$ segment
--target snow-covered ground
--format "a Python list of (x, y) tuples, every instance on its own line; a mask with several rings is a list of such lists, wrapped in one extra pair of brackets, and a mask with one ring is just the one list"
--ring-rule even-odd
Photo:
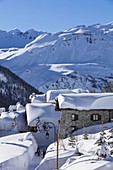
[[(108, 124), (92, 126), (87, 128), (88, 136), (88, 140), (83, 139), (83, 134), (82, 136), (83, 130), (84, 129), (78, 130), (75, 134), (76, 144), (75, 148), (69, 145), (69, 138), (67, 138), (63, 140), (59, 140), (59, 156), (58, 158), (59, 170), (75, 170), (73, 169), (82, 170), (112, 170), (113, 168), (113, 156), (109, 157), (103, 159), (98, 159), (98, 156), (95, 154), (99, 146), (96, 144), (94, 143), (98, 140), (102, 127), (104, 127), (106, 134), (105, 136), (108, 137), (109, 133), (109, 129), (112, 128), (113, 123), (106, 123)], [(46, 152), (45, 158), (43, 159), (36, 169), (37, 170), (46, 170), (48, 165), (48, 169), (51, 170), (56, 169), (57, 159), (56, 160), (57, 154), (56, 150), (57, 146), (56, 143), (54, 143), (49, 146)], [(79, 156), (75, 154), (76, 146), (77, 146), (82, 155)], [(108, 145), (109, 150), (111, 149)]]
[[(107, 144), (109, 150), (113, 150), (112, 149), (108, 143), (108, 137), (110, 134), (109, 130), (113, 127), (113, 123), (106, 123), (108, 124), (97, 125), (89, 127), (86, 130), (88, 134), (88, 139), (84, 139), (83, 134), (85, 129), (81, 129), (74, 133), (75, 139), (75, 145), (69, 145), (69, 137), (65, 139), (59, 139), (58, 160), (59, 170), (72, 170), (76, 169), (81, 170), (112, 170), (113, 168), (113, 156), (108, 157), (100, 159), (96, 154), (95, 154), (99, 147), (96, 143), (96, 142), (99, 138), (100, 134), (100, 130), (105, 129), (105, 133)], [(14, 134), (12, 135), (0, 138), (0, 150), (3, 154), (0, 154), (0, 170), (6, 170), (4, 169), (10, 170), (14, 169), (18, 170), (22, 169), (23, 170), (47, 170), (47, 168), (50, 170), (56, 169), (57, 161), (57, 142), (50, 144), (47, 149), (46, 152), (44, 159), (43, 158), (42, 148), (40, 148), (40, 152), (41, 150), (40, 157), (37, 152), (38, 145), (34, 137), (36, 134), (34, 136), (29, 132), (26, 133)], [(47, 139), (41, 138), (41, 135), (40, 137), (40, 141), (43, 145), (47, 146)], [(79, 152), (83, 154), (80, 155), (75, 154), (76, 152), (76, 148), (78, 148)]]

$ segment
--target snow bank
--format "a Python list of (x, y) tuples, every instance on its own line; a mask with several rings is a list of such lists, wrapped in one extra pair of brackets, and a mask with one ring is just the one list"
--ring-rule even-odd
[(37, 144), (33, 136), (28, 132), (29, 133), (18, 134), (5, 137), (1, 138), (0, 139), (0, 152), (1, 150), (2, 154), (0, 154), (0, 169), (3, 170), (5, 169), (10, 170), (14, 170), (14, 169), (18, 170), (22, 169), (23, 170), (27, 170), (30, 163), (34, 156), (35, 151), (36, 153), (37, 148)]

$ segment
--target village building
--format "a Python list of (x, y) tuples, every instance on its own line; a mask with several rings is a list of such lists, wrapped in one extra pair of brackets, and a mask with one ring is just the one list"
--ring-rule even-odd
[[(27, 131), (27, 124), (26, 117), (25, 108), (24, 106), (19, 103), (21, 102), (17, 102), (16, 105), (10, 105), (8, 111), (3, 110), (5, 109), (0, 109), (1, 110), (2, 110), (1, 114), (0, 115), (0, 131), (4, 133), (5, 130), (5, 134), (9, 134), (13, 132), (10, 131), (20, 132), (24, 132)], [(1, 134), (2, 136), (2, 133)]]
[(88, 93), (88, 90), (78, 89), (60, 89), (58, 90), (49, 90), (45, 93), (47, 94), (39, 94), (32, 93), (29, 97), (29, 99), (31, 103), (28, 103), (26, 106), (26, 111), (27, 119), (28, 129), (31, 131), (37, 131), (37, 121), (39, 121), (38, 119), (39, 117), (41, 122), (47, 121), (51, 122), (57, 126), (58, 126), (58, 120), (60, 120), (61, 112), (57, 110), (56, 104), (57, 106), (57, 100), (56, 100), (59, 94), (74, 94), (83, 93)]
[(60, 118), (61, 112), (59, 111), (55, 111), (55, 104), (47, 103), (28, 103), (26, 106), (27, 119), (28, 129), (35, 132), (39, 129), (36, 129), (41, 127), (40, 125), (44, 123), (42, 122), (51, 122), (56, 126), (58, 125), (58, 121)]
[(89, 126), (99, 124), (105, 123), (109, 122), (113, 120), (113, 93), (81, 93), (79, 94), (60, 94), (57, 99), (57, 109), (61, 111), (60, 128), (60, 134), (64, 137), (78, 129)]
[(28, 103), (26, 106), (27, 121), (28, 127), (28, 131), (31, 131), (35, 137), (35, 138), (42, 147), (43, 143), (40, 141), (45, 141), (45, 142), (47, 146), (51, 143), (55, 142), (56, 140), (56, 134), (58, 127), (58, 120), (60, 119), (61, 113), (60, 111), (56, 111), (55, 108), (55, 104), (47, 103)]

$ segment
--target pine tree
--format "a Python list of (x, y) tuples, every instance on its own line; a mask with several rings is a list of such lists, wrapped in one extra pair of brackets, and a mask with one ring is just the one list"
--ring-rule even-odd
[(106, 140), (105, 133), (102, 131), (101, 131), (99, 139), (97, 140), (95, 144), (98, 144), (96, 145), (100, 147), (98, 148), (95, 154), (99, 157), (97, 158), (100, 159), (105, 158), (110, 156), (110, 150), (109, 152), (108, 146)]
[(76, 144), (75, 155), (79, 156), (82, 155), (83, 155), (79, 150), (77, 142)]
[(73, 146), (71, 147), (75, 148), (76, 142), (74, 135), (71, 133), (69, 138), (68, 141), (68, 145)]
[[(112, 127), (109, 131), (110, 135), (108, 137), (108, 145), (111, 147), (109, 148), (113, 148), (113, 126)], [(111, 150), (111, 154), (113, 154), (113, 149)]]
[(96, 144), (98, 144), (98, 146), (102, 144), (105, 140), (106, 139), (105, 134), (107, 133), (105, 133), (103, 125), (101, 127), (100, 137), (99, 138), (95, 143)]
[(86, 128), (84, 126), (83, 131), (83, 139), (87, 140), (88, 138), (88, 134)]

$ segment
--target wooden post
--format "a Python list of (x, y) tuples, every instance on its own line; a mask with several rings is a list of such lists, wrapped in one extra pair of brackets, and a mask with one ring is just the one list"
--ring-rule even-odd
[(56, 170), (59, 170), (59, 164), (58, 160), (59, 154), (59, 138), (58, 129), (57, 131), (57, 155), (56, 166)]

